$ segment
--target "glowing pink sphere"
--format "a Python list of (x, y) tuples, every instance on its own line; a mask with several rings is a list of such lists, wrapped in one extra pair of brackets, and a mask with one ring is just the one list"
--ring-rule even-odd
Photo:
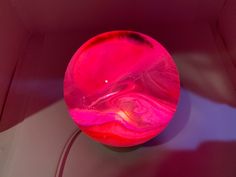
[(171, 57), (162, 45), (150, 37), (139, 32), (127, 31), (113, 31), (101, 34), (89, 40), (78, 49), (72, 58), (68, 66), (65, 74), (64, 87), (64, 97), (71, 115), (74, 121), (83, 132), (93, 139), (106, 145), (124, 147), (137, 145), (145, 142), (156, 136), (166, 128), (176, 110), (180, 89), (179, 75), (176, 66)]

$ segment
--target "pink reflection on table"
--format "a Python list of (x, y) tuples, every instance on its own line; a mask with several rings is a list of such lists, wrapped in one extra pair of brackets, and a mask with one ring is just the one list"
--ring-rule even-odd
[(95, 140), (108, 145), (125, 147), (137, 145), (145, 142), (154, 137), (166, 128), (173, 115), (176, 110), (180, 89), (179, 75), (176, 66), (168, 52), (156, 41), (148, 36), (141, 33), (129, 31), (114, 31), (101, 34), (91, 39), (81, 46), (75, 54), (69, 64), (65, 75), (64, 86), (64, 96), (70, 113), (73, 119), (82, 131)]

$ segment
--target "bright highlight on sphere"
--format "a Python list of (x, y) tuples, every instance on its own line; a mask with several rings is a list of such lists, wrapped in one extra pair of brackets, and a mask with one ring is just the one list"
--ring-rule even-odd
[(156, 136), (165, 129), (175, 113), (180, 91), (180, 86), (179, 75), (175, 63), (169, 54), (162, 45), (150, 37), (139, 32), (127, 31), (113, 31), (98, 35), (89, 40), (80, 47), (73, 56), (66, 70), (64, 82), (64, 97), (70, 113), (74, 121), (82, 131), (94, 140), (110, 146), (126, 147), (141, 144), (151, 139)]

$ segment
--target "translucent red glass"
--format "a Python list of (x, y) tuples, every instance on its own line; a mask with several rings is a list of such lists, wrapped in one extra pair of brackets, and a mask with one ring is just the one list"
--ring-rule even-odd
[(163, 131), (168, 124), (176, 110), (180, 89), (179, 75), (175, 64), (171, 57), (162, 45), (150, 37), (141, 33), (130, 31), (113, 31), (101, 34), (89, 40), (79, 48), (72, 58), (67, 68), (64, 83), (64, 97), (71, 115), (74, 121), (82, 131), (96, 141), (112, 146), (120, 146), (125, 147), (137, 145), (146, 142)]

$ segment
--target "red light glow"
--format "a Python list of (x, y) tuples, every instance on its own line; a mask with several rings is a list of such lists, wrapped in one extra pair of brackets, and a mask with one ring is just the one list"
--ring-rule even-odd
[(179, 75), (176, 66), (168, 52), (156, 41), (150, 37), (141, 33), (129, 31), (114, 31), (101, 34), (89, 40), (79, 48), (72, 58), (67, 68), (64, 83), (64, 97), (71, 115), (74, 121), (82, 131), (96, 141), (112, 146), (125, 147), (137, 145), (146, 142), (163, 131), (168, 124), (176, 110), (180, 89)]

